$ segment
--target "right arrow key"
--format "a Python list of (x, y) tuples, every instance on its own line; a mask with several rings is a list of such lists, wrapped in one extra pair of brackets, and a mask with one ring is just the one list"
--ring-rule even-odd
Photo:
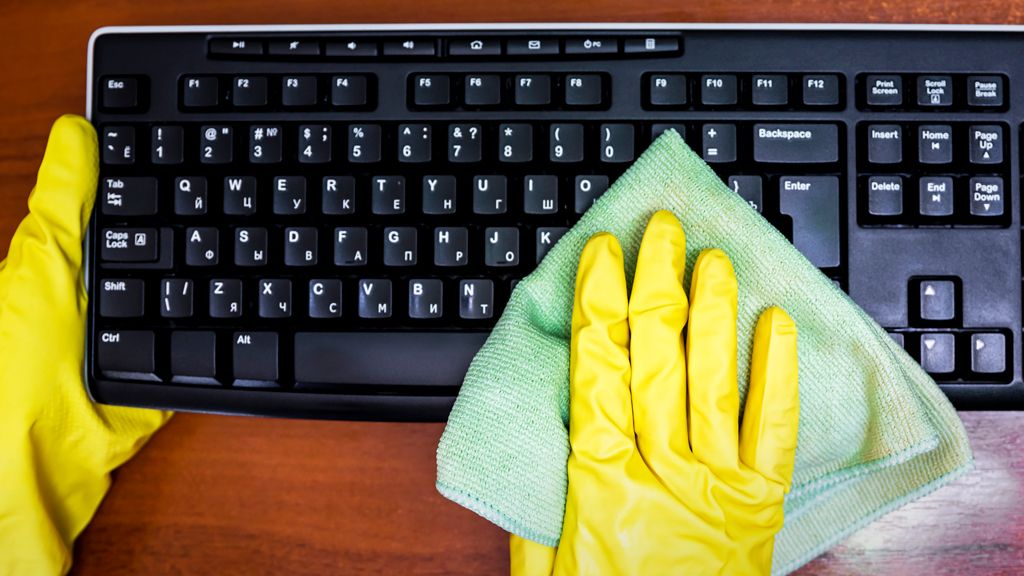
[(999, 374), (1006, 371), (1006, 347), (1005, 336), (1000, 333), (979, 333), (971, 335), (971, 372), (978, 374)]

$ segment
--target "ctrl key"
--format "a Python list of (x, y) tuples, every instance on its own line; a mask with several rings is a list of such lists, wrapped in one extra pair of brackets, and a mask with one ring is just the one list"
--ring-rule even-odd
[(158, 241), (157, 230), (152, 228), (110, 228), (102, 231), (101, 243), (101, 259), (110, 262), (152, 262), (157, 260), (158, 254)]
[(98, 332), (97, 339), (97, 365), (100, 372), (109, 377), (143, 380), (158, 381), (155, 372), (154, 343), (154, 333), (150, 331), (107, 330)]

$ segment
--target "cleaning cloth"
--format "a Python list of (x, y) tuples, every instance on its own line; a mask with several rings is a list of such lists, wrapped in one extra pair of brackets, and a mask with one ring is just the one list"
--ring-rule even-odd
[(631, 280), (642, 233), (652, 213), (664, 208), (677, 215), (687, 235), (687, 271), (702, 249), (721, 248), (732, 258), (739, 285), (738, 318), (738, 385), (743, 406), (754, 328), (760, 312), (776, 304), (790, 313), (798, 329), (801, 416), (793, 487), (785, 502), (785, 524), (775, 541), (773, 574), (789, 573), (880, 515), (929, 492), (969, 470), (972, 460), (965, 431), (952, 406), (929, 376), (877, 324), (740, 197), (727, 187), (673, 130), (662, 135), (553, 247), (533, 273), (518, 284), (493, 332), (471, 364), (437, 450), (437, 489), (446, 497), (474, 511), (508, 531), (548, 546), (558, 545), (567, 488), (569, 345), (574, 282), (579, 254), (589, 237), (600, 230), (613, 233), (623, 246), (627, 278)]

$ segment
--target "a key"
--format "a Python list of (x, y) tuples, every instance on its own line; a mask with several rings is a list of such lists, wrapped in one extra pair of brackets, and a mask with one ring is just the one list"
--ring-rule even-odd
[(317, 228), (311, 227), (290, 227), (285, 229), (285, 240), (284, 257), (286, 266), (313, 266), (317, 264), (318, 258), (318, 248), (317, 244), (318, 232)]
[(607, 189), (609, 185), (609, 180), (607, 176), (601, 175), (584, 176), (582, 175), (575, 178), (574, 193), (574, 206), (576, 214), (583, 214)]
[(456, 178), (450, 175), (442, 176), (433, 176), (429, 175), (423, 177), (422, 189), (423, 193), (422, 204), (424, 213), (430, 215), (451, 214), (455, 213), (457, 196), (456, 191)]
[(266, 265), (268, 260), (267, 250), (268, 244), (266, 228), (238, 228), (235, 233), (234, 260), (235, 265), (249, 267)]
[(342, 281), (335, 279), (314, 279), (309, 281), (309, 314), (311, 318), (338, 318), (342, 316)]
[(443, 288), (442, 281), (438, 279), (414, 279), (409, 281), (409, 317), (416, 319), (434, 319), (443, 317)]
[(463, 266), (468, 263), (468, 251), (469, 247), (468, 236), (468, 229), (463, 227), (440, 227), (435, 229), (434, 236), (434, 265), (442, 267)]
[(284, 76), (281, 80), (281, 96), (282, 104), (286, 107), (307, 107), (314, 106), (318, 103), (317, 86), (317, 78), (314, 76)]
[(709, 163), (728, 163), (737, 161), (736, 128), (735, 124), (704, 124), (703, 129), (703, 159)]
[(322, 212), (327, 215), (348, 215), (355, 213), (355, 179), (351, 176), (327, 176), (322, 179)]
[(552, 214), (557, 213), (559, 207), (558, 202), (558, 177), (553, 175), (531, 175), (524, 177), (524, 212), (528, 214)]
[(499, 129), (499, 160), (503, 162), (519, 163), (532, 161), (533, 138), (532, 125), (528, 124), (500, 124)]
[(287, 177), (274, 177), (273, 182), (273, 213), (280, 215), (295, 215), (304, 214), (306, 210), (306, 182), (303, 176), (289, 176)]
[(177, 177), (174, 182), (175, 194), (175, 214), (185, 216), (197, 216), (206, 214), (208, 209), (208, 203), (207, 180), (202, 177)]
[(133, 127), (123, 126), (111, 126), (103, 130), (102, 157), (104, 163), (112, 165), (125, 165), (135, 163), (135, 132)]
[(474, 124), (453, 124), (448, 127), (448, 161), (455, 163), (464, 163), (479, 162), (482, 157), (482, 129), (480, 125)]
[(793, 218), (793, 245), (819, 269), (840, 266), (839, 178), (832, 176), (784, 176), (779, 179), (780, 212)]
[(286, 279), (263, 279), (258, 281), (258, 287), (259, 295), (258, 299), (259, 317), (268, 319), (287, 318), (292, 316), (291, 291), (291, 281)]
[(974, 125), (969, 127), (968, 133), (969, 137), (969, 159), (972, 164), (1001, 164), (1003, 160), (1003, 133), (1002, 126), (996, 125)]
[(504, 214), (507, 209), (507, 184), (505, 176), (496, 175), (488, 176), (474, 176), (473, 181), (473, 211), (477, 214)]
[(461, 280), (459, 286), (460, 317), (464, 319), (490, 319), (494, 313), (494, 287), (491, 279), (472, 279), (470, 280)]
[(515, 104), (521, 106), (543, 106), (551, 103), (551, 78), (546, 75), (518, 75), (513, 78), (514, 88), (514, 96)]
[(348, 161), (355, 163), (371, 163), (380, 161), (381, 153), (381, 127), (377, 125), (360, 124), (360, 125), (350, 125), (348, 135)]
[(398, 157), (400, 162), (417, 163), (429, 162), (431, 158), (431, 126), (426, 124), (403, 124), (398, 126)]
[(564, 99), (567, 106), (575, 106), (582, 107), (599, 106), (603, 104), (603, 87), (602, 77), (597, 74), (570, 74), (565, 77), (565, 90)]
[(495, 267), (504, 267), (517, 266), (519, 262), (519, 229), (514, 227), (487, 227), (485, 231), (484, 261), (486, 266)]
[(255, 177), (245, 177), (225, 177), (223, 191), (223, 210), (226, 215), (251, 215), (256, 212), (257, 184)]
[(358, 75), (342, 75), (332, 77), (331, 82), (331, 105), (337, 108), (350, 108), (366, 106), (368, 103), (368, 84), (366, 76)]
[(763, 212), (762, 183), (762, 176), (746, 175), (744, 176), (732, 176), (728, 178), (728, 185), (755, 210), (760, 213)]
[(209, 315), (213, 318), (236, 318), (242, 316), (242, 281), (237, 279), (212, 279), (209, 285)]
[(339, 227), (334, 229), (334, 264), (338, 266), (365, 266), (368, 258), (368, 244), (367, 229), (362, 227)]
[(170, 361), (170, 368), (172, 376), (177, 377), (192, 378), (215, 379), (217, 367), (216, 358), (216, 334), (211, 331), (176, 331), (171, 334)]
[(246, 108), (267, 106), (267, 81), (265, 77), (257, 76), (245, 76), (243, 77), (234, 77), (232, 84), (232, 104), (237, 107), (246, 107)]
[(358, 317), (370, 319), (390, 318), (392, 314), (392, 292), (391, 279), (361, 279), (358, 284)]
[(705, 106), (735, 106), (738, 102), (738, 85), (736, 75), (708, 74), (701, 77), (701, 103)]
[(233, 374), (237, 384), (241, 381), (273, 382), (279, 378), (278, 361), (278, 334), (271, 332), (234, 332), (233, 337), (232, 353), (233, 361)]
[(902, 105), (903, 101), (903, 94), (902, 77), (895, 75), (870, 75), (866, 77), (865, 86), (866, 91), (865, 100), (868, 106), (879, 107), (896, 107)]
[(171, 278), (161, 280), (160, 287), (160, 315), (165, 318), (185, 318), (193, 316), (193, 281), (188, 279)]
[(213, 266), (219, 263), (219, 230), (214, 227), (193, 227), (186, 229), (186, 265), (191, 266)]
[(922, 177), (919, 181), (919, 211), (922, 216), (940, 217), (953, 215), (953, 179), (949, 177)]
[(151, 262), (156, 261), (159, 253), (158, 246), (158, 230), (153, 228), (107, 228), (101, 232), (101, 260), (109, 262)]
[(413, 86), (413, 103), (418, 106), (443, 106), (449, 104), (450, 100), (450, 85), (449, 78), (444, 75), (417, 75), (412, 78)]
[(839, 135), (838, 126), (834, 124), (754, 124), (754, 161), (764, 163), (801, 164), (832, 163), (839, 161)]
[(387, 215), (403, 214), (405, 210), (405, 179), (401, 176), (374, 176), (371, 181), (372, 191), (372, 210), (374, 214)]
[(273, 125), (254, 125), (249, 128), (249, 162), (263, 164), (280, 162), (282, 158), (282, 145), (283, 135), (280, 127)]
[(212, 76), (193, 76), (184, 78), (183, 91), (183, 104), (185, 108), (208, 108), (215, 107), (219, 104), (220, 94), (218, 79)]
[(491, 74), (484, 75), (467, 75), (464, 79), (464, 105), (471, 107), (479, 107), (496, 106), (501, 103), (501, 79), (499, 75)]
[(867, 146), (868, 154), (868, 161), (873, 164), (897, 164), (902, 162), (902, 142), (903, 138), (901, 126), (893, 124), (877, 124), (868, 126), (868, 142)]
[(949, 374), (955, 371), (955, 339), (953, 334), (947, 333), (922, 333), (920, 343), (920, 359), (922, 368), (931, 374)]
[(943, 76), (923, 75), (918, 77), (917, 82), (917, 102), (919, 106), (928, 108), (953, 106), (953, 81), (951, 76)]
[(903, 213), (903, 197), (904, 185), (902, 176), (872, 176), (867, 179), (868, 203), (868, 213), (874, 216), (896, 216)]
[(100, 194), (100, 205), (103, 214), (118, 216), (143, 216), (157, 214), (157, 180), (152, 177), (107, 177), (102, 180), (102, 188)]
[(298, 158), (300, 163), (309, 164), (328, 163), (331, 159), (331, 149), (332, 145), (331, 126), (324, 124), (299, 125)]
[(155, 164), (177, 164), (183, 162), (184, 129), (180, 126), (154, 126), (151, 131), (152, 144), (151, 155), (151, 162)]
[(687, 77), (682, 74), (651, 74), (648, 79), (648, 104), (653, 107), (682, 107), (688, 104)]
[(200, 161), (205, 164), (225, 164), (232, 162), (233, 150), (233, 132), (231, 126), (201, 126)]
[(157, 380), (155, 374), (155, 340), (154, 333), (150, 331), (132, 330), (106, 330), (99, 332), (96, 339), (97, 357), (97, 366), (102, 373), (109, 376), (129, 376), (134, 379), (151, 380)]
[(542, 227), (537, 229), (536, 234), (536, 261), (538, 265), (546, 254), (554, 245), (569, 229), (565, 227)]
[(615, 163), (628, 162), (634, 160), (634, 127), (629, 124), (601, 124), (600, 129), (600, 157), (602, 162)]
[(417, 229), (413, 227), (389, 227), (384, 229), (384, 265), (389, 266), (414, 266), (417, 262)]
[(785, 106), (788, 102), (788, 80), (786, 76), (782, 75), (754, 75), (751, 79), (751, 101), (754, 106)]
[(99, 282), (100, 289), (99, 302), (100, 316), (110, 318), (134, 318), (141, 317), (144, 312), (144, 282), (139, 279), (105, 279)]
[(955, 283), (951, 280), (924, 280), (919, 284), (919, 316), (922, 320), (936, 322), (944, 322), (953, 320), (956, 315), (956, 290)]
[(549, 157), (551, 162), (558, 162), (573, 163), (582, 161), (584, 153), (584, 127), (580, 124), (552, 124), (550, 128), (549, 149)]
[(979, 333), (971, 335), (971, 371), (976, 374), (983, 374), (988, 375), (1006, 372), (1007, 361), (1005, 336), (1000, 333)]
[(974, 216), (982, 216), (987, 217), (1002, 216), (1004, 212), (1004, 193), (1003, 178), (995, 176), (990, 177), (972, 177), (969, 181), (970, 205), (970, 214)]
[(951, 125), (923, 125), (918, 127), (918, 160), (923, 164), (947, 164), (952, 162), (953, 153), (952, 148), (953, 135)]

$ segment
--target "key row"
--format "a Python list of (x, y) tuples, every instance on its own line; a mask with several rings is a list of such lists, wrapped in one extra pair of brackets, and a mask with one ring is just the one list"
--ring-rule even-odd
[(1003, 126), (998, 124), (971, 125), (927, 124), (913, 126), (898, 124), (870, 124), (862, 128), (867, 154), (861, 157), (869, 164), (880, 165), (894, 165), (914, 161), (922, 165), (941, 165), (955, 163), (978, 165), (998, 165), (1003, 163), (1006, 143)]
[(510, 75), (488, 74), (449, 75), (441, 74), (419, 74), (411, 77), (408, 90), (410, 108), (447, 108), (459, 105), (468, 108), (490, 108), (502, 106), (524, 108), (536, 107), (553, 108), (598, 108), (606, 105), (610, 99), (611, 79), (606, 73), (556, 75), (548, 74), (520, 74)]
[(1008, 82), (1003, 75), (957, 75), (935, 74), (908, 75), (894, 74), (868, 74), (857, 77), (861, 92), (859, 100), (862, 107), (874, 109), (895, 109), (948, 110), (954, 108), (984, 110), (997, 110), (1003, 108), (1008, 100), (1006, 89)]
[(944, 382), (959, 380), (982, 382), (1007, 382), (1012, 365), (1010, 351), (1011, 337), (1003, 332), (989, 331), (959, 332), (951, 332), (891, 333), (894, 340), (914, 356), (928, 373), (938, 380)]
[[(912, 179), (902, 175), (874, 175), (861, 178), (862, 196), (866, 195), (866, 213), (874, 223), (894, 223), (903, 221), (902, 217), (920, 216), (930, 222), (934, 219), (955, 219), (970, 216), (969, 223), (1008, 216), (1008, 194), (1001, 176), (980, 176), (960, 177), (943, 175), (923, 176)], [(915, 180), (917, 185), (909, 184)]]
[(843, 105), (842, 89), (843, 81), (841, 76), (834, 74), (808, 74), (798, 75), (776, 74), (714, 74), (692, 75), (676, 73), (647, 73), (643, 81), (643, 104), (646, 109), (654, 110), (699, 107), (718, 109), (723, 108), (768, 108), (841, 109)]
[[(304, 75), (250, 75), (228, 76), (199, 75), (185, 76), (181, 79), (180, 106), (187, 110), (210, 110), (220, 108), (233, 108), (241, 110), (257, 110), (280, 107), (290, 109), (326, 108), (354, 110), (373, 110), (376, 102), (376, 76), (372, 74)], [(104, 95), (105, 103), (112, 97)]]

